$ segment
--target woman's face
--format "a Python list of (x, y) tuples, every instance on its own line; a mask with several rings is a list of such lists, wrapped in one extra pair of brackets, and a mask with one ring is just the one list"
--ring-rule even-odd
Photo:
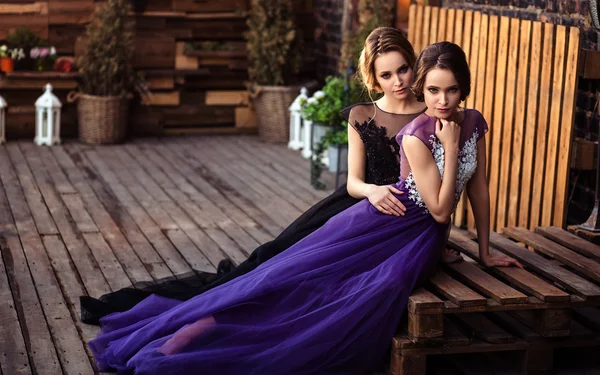
[(447, 119), (452, 115), (460, 103), (461, 93), (460, 87), (454, 75), (451, 71), (446, 69), (434, 68), (428, 72), (425, 78), (425, 82), (423, 92), (428, 115), (442, 119)]
[(413, 82), (413, 70), (401, 53), (397, 51), (392, 51), (381, 54), (374, 61), (375, 75), (376, 79), (383, 92), (388, 98), (392, 98), (398, 100), (406, 100), (411, 93), (410, 88)]

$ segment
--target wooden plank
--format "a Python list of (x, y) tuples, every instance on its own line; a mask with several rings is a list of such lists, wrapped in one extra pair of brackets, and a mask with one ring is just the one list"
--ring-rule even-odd
[[(2, 323), (0, 326), (0, 334), (2, 338), (0, 341), (0, 354), (3, 359), (0, 363), (1, 372), (5, 374), (31, 374), (32, 370), (30, 366), (23, 335), (16, 308), (17, 304), (14, 298), (18, 298), (20, 293), (17, 288), (14, 297), (11, 291), (11, 287), (7, 273), (14, 272), (11, 262), (13, 258), (11, 255), (11, 250), (7, 245), (5, 236), (0, 236), (0, 248), (2, 255), (0, 258), (0, 297), (5, 303), (0, 304), (0, 320)], [(2, 208), (6, 208), (9, 215), (10, 211), (4, 190), (0, 188), (0, 198), (3, 202)], [(3, 261), (3, 257), (7, 258), (7, 262)]]
[(544, 195), (543, 194), (545, 179), (545, 168), (540, 167), (547, 159), (547, 141), (548, 125), (550, 110), (550, 99), (552, 92), (552, 82), (551, 78), (554, 68), (552, 65), (552, 59), (554, 35), (554, 25), (545, 22), (544, 26), (542, 67), (540, 85), (538, 112), (538, 123), (536, 139), (535, 156), (534, 162), (537, 166), (533, 172), (533, 188), (531, 198), (531, 205), (530, 220), (528, 228), (533, 228), (537, 226), (542, 222), (541, 218)]
[(566, 65), (564, 81), (564, 90), (562, 100), (563, 105), (560, 123), (561, 130), (559, 135), (558, 156), (558, 163), (556, 173), (556, 190), (552, 201), (554, 205), (554, 219), (552, 225), (561, 226), (565, 225), (566, 197), (568, 185), (570, 149), (573, 136), (572, 131), (576, 96), (577, 80), (577, 70), (580, 38), (579, 36), (580, 32), (578, 28), (574, 27), (570, 27), (568, 33), (568, 47), (566, 57)]
[(600, 263), (585, 257), (544, 237), (540, 235), (523, 228), (504, 228), (504, 234), (531, 247), (536, 250), (549, 256), (565, 264), (595, 280), (600, 282)]
[(457, 27), (455, 24), (456, 9), (452, 8), (448, 9), (446, 24), (445, 36), (444, 41), (454, 42), (453, 38), (454, 36), (454, 28)]
[(195, 221), (216, 243), (222, 243), (221, 236), (230, 237), (243, 249), (248, 253), (252, 251), (261, 243), (271, 240), (272, 238), (260, 230), (255, 223), (247, 219), (240, 219), (240, 214), (229, 215), (230, 208), (223, 209), (197, 189), (175, 168), (171, 165), (169, 160), (161, 156), (157, 150), (132, 146), (130, 152), (148, 171), (150, 162), (156, 166), (152, 176)]
[[(101, 170), (105, 180), (109, 180), (111, 186), (116, 186), (118, 190), (113, 190), (121, 202), (128, 210), (132, 216), (136, 215), (142, 220), (150, 233), (157, 231), (164, 231), (169, 239), (177, 249), (194, 269), (209, 272), (213, 272), (215, 268), (185, 233), (181, 231), (179, 227), (162, 207), (156, 204), (155, 200), (151, 197), (145, 188), (138, 184), (129, 174), (121, 170), (113, 159), (114, 155), (106, 152), (99, 155), (96, 151), (91, 151), (87, 154), (94, 165)], [(146, 216), (152, 219), (147, 221)]]
[(15, 170), (23, 189), (23, 193), (31, 210), (37, 229), (27, 228), (27, 234), (32, 233), (38, 233), (43, 235), (52, 234), (58, 234), (58, 231), (54, 223), (39, 191), (33, 179), (32, 175), (24, 161), (22, 154), (18, 149), (18, 144), (12, 143), (6, 146), (9, 155), (15, 167)]
[[(515, 140), (515, 132), (514, 127), (515, 121), (514, 117), (517, 75), (513, 74), (507, 74), (505, 84), (506, 84), (502, 130), (501, 139), (501, 152), (499, 168), (499, 182), (497, 208), (496, 231), (506, 226), (509, 197), (512, 192), (509, 189), (511, 181), (509, 176), (514, 163), (512, 146)], [(520, 20), (515, 18), (510, 18), (510, 45), (508, 48), (508, 53), (507, 66), (512, 67), (518, 66), (518, 53), (520, 49), (519, 33), (520, 29)], [(506, 73), (506, 68), (503, 72)], [(500, 68), (498, 73), (500, 75)]]
[[(200, 229), (194, 215), (208, 215), (197, 207), (194, 211), (185, 205), (196, 206), (182, 194), (174, 193), (172, 189), (167, 189), (160, 185), (153, 179), (153, 175), (159, 174), (155, 171), (151, 174), (144, 171), (131, 155), (118, 149), (115, 153), (124, 169), (130, 172), (135, 178), (140, 183), (145, 186), (151, 196), (162, 207), (168, 212), (178, 226), (211, 262), (216, 269), (220, 260), (226, 255), (237, 265), (246, 259), (246, 254), (242, 252), (237, 244), (223, 233), (219, 231)], [(164, 176), (160, 176), (163, 183), (164, 185), (165, 180)], [(182, 202), (178, 202), (174, 197), (180, 198)], [(258, 245), (255, 241), (253, 245)], [(152, 169), (156, 169), (155, 165)]]
[(536, 227), (535, 232), (540, 234), (561, 245), (588, 257), (590, 257), (600, 262), (600, 246), (594, 244), (558, 227)]
[(444, 320), (442, 314), (428, 315), (419, 315), (410, 310), (409, 309), (408, 318), (408, 336), (415, 342), (425, 342), (423, 343), (440, 342), (443, 338), (444, 331), (443, 324)]
[(447, 21), (448, 15), (448, 9), (446, 8), (440, 8), (439, 13), (439, 22), (438, 27), (437, 42), (440, 42), (445, 40), (446, 28), (447, 28), (448, 20)]
[(409, 7), (409, 19), (408, 26), (409, 24), (408, 35), (408, 39), (413, 46), (415, 45), (416, 39), (416, 13), (418, 5), (412, 3)]
[(464, 261), (451, 264), (447, 267), (452, 270), (452, 275), (458, 278), (472, 288), (482, 294), (492, 299), (501, 304), (511, 304), (528, 303), (529, 301), (527, 296), (520, 292), (499, 281), (469, 262)]
[[(454, 28), (453, 42), (458, 45), (462, 48), (463, 40), (463, 30), (465, 27), (465, 11), (461, 9), (456, 9)], [(468, 62), (468, 56), (467, 59)]]
[[(33, 220), (15, 173), (10, 166), (6, 149), (2, 148), (0, 160), (0, 174), (20, 236), (10, 235), (6, 237), (9, 253), (3, 254), (5, 263), (8, 256), (13, 263), (14, 275), (10, 277), (14, 280), (13, 290), (18, 290), (20, 294), (17, 310), (27, 329), (26, 345), (32, 360), (33, 371), (37, 373), (42, 367), (47, 374), (62, 374), (61, 364), (70, 373), (93, 374), (91, 366), (64, 300), (43, 245), (37, 232), (30, 230)], [(20, 151), (13, 147), (11, 151), (12, 158), (19, 158)], [(21, 165), (21, 169), (29, 167)]]
[[(509, 38), (509, 18), (503, 17), (490, 16), (490, 22), (487, 63), (486, 68), (486, 92), (483, 109), (484, 118), (491, 124), (487, 139), (488, 143), (488, 173), (490, 204), (490, 229), (497, 228), (496, 224), (499, 181), (500, 157), (502, 148), (503, 118), (506, 83), (506, 66)], [(500, 20), (500, 29), (498, 32), (498, 24)], [(497, 75), (493, 75), (497, 69)]]
[[(553, 221), (555, 193), (555, 187), (557, 175), (557, 152), (559, 147), (561, 118), (560, 119), (561, 110), (564, 106), (562, 99), (562, 95), (564, 80), (565, 54), (567, 31), (565, 26), (559, 25), (556, 28), (554, 58), (552, 66), (553, 71), (552, 92), (548, 135), (547, 142), (547, 154), (545, 164), (545, 180), (543, 188), (543, 194), (541, 224), (545, 226), (552, 225)], [(563, 172), (568, 173), (567, 168)], [(570, 136), (565, 134), (570, 140)], [(570, 104), (574, 104), (573, 100)]]
[(600, 300), (600, 288), (592, 283), (570, 272), (517, 244), (509, 240), (494, 232), (490, 234), (490, 244), (499, 250), (511, 256), (515, 257), (525, 265), (532, 268), (538, 273), (557, 282), (566, 289), (569, 290), (587, 300), (592, 301), (596, 301)]
[(460, 323), (460, 325), (471, 331), (474, 337), (478, 338), (487, 342), (495, 344), (515, 343), (515, 337), (485, 317), (483, 314), (471, 313), (469, 314), (459, 314), (455, 316), (455, 320)]
[(174, 81), (174, 77), (164, 76), (166, 77), (146, 77), (145, 79), (148, 84), (148, 88), (151, 90), (173, 90), (175, 85)]
[(538, 342), (544, 339), (542, 336), (530, 327), (514, 317), (507, 312), (497, 312), (490, 315), (493, 320), (506, 329), (511, 332), (513, 332), (519, 337), (529, 342)]
[(252, 129), (257, 128), (258, 125), (255, 111), (249, 107), (235, 107), (235, 128)]
[[(552, 285), (527, 271), (516, 267), (493, 267), (488, 269), (488, 271), (506, 280), (519, 289), (531, 294), (542, 301), (549, 302), (564, 302), (570, 300), (570, 295)], [(462, 252), (468, 254), (468, 256), (479, 261), (478, 244), (470, 239), (460, 231), (452, 229), (449, 240), (449, 246)], [(490, 255), (501, 255), (498, 251), (490, 248)]]
[[(182, 248), (183, 252), (179, 253), (173, 246), (177, 247), (177, 243), (173, 242), (173, 245), (165, 236), (161, 230), (148, 215), (145, 211), (134, 199), (130, 194), (118, 181), (112, 172), (95, 156), (81, 152), (83, 146), (79, 145), (68, 145), (70, 146), (67, 150), (71, 152), (75, 151), (74, 155), (78, 155), (88, 166), (94, 170), (107, 182), (107, 186), (131, 217), (148, 240), (167, 261), (172, 257), (180, 260), (173, 265), (188, 270), (195, 269), (211, 271), (211, 267), (208, 262), (195, 262), (196, 256), (201, 255), (196, 249), (191, 259), (186, 258), (185, 250), (190, 248)], [(181, 259), (185, 259), (188, 263), (190, 267), (186, 267), (181, 263)], [(95, 189), (96, 194), (102, 193), (100, 189)], [(91, 159), (88, 164), (88, 156)]]
[[(155, 279), (159, 279), (171, 276), (175, 274), (183, 274), (191, 272), (191, 269), (164, 236), (156, 242), (151, 245), (138, 228), (135, 222), (128, 213), (119, 206), (117, 199), (110, 195), (100, 184), (100, 180), (87, 165), (78, 163), (82, 170), (86, 170), (90, 173), (89, 178), (85, 178), (73, 160), (66, 154), (64, 147), (53, 147), (51, 152), (45, 149), (47, 157), (43, 160), (53, 160), (59, 164), (72, 182), (80, 195), (94, 220), (113, 248), (120, 249), (117, 253), (122, 259), (122, 263), (130, 277), (135, 280), (143, 280), (143, 273), (133, 259), (137, 256), (142, 264), (148, 265), (149, 271)], [(76, 160), (83, 161), (78, 154), (73, 154)], [(99, 293), (92, 296), (99, 296), (104, 293)], [(130, 255), (132, 259), (124, 259)], [(61, 233), (65, 234), (61, 228)]]
[(233, 0), (213, 2), (213, 1), (183, 0), (172, 0), (172, 9), (175, 11), (204, 13), (215, 12), (237, 12), (248, 9), (249, 2), (246, 0)]
[(442, 271), (439, 271), (431, 277), (429, 281), (437, 291), (457, 305), (462, 306), (485, 305), (487, 299), (480, 295)]
[(438, 28), (440, 12), (440, 8), (438, 7), (432, 7), (431, 12), (431, 24), (429, 34), (429, 39), (427, 42), (428, 44), (432, 44), (437, 42)]
[[(582, 48), (580, 51), (580, 60), (578, 66), (578, 73), (580, 77), (587, 79), (600, 79), (600, 51)], [(570, 32), (574, 32), (572, 28)]]
[(0, 14), (5, 14), (9, 15), (16, 14), (48, 14), (48, 2), (33, 2), (35, 3), (19, 4), (0, 4)]
[(63, 194), (62, 197), (63, 201), (68, 209), (78, 229), (82, 233), (86, 233), (97, 232), (99, 231), (96, 225), (86, 210), (82, 201), (78, 194)]
[(242, 106), (247, 107), (249, 104), (249, 98), (247, 90), (234, 90), (216, 91), (212, 90), (210, 91), (206, 91), (205, 96), (205, 105), (221, 105)]
[(168, 92), (151, 92), (148, 96), (144, 101), (146, 105), (153, 106), (180, 106), (180, 91), (178, 90)]
[(469, 40), (470, 54), (467, 56), (471, 75), (472, 88), (470, 96), (465, 99), (465, 107), (470, 108), (475, 108), (475, 97), (478, 90), (478, 85), (479, 81), (478, 76), (479, 74), (478, 69), (479, 65), (480, 43), (479, 37), (481, 34), (481, 12), (468, 11), (467, 14), (467, 19), (471, 13), (472, 20), (470, 36), (467, 34), (465, 29), (465, 46), (467, 45), (467, 41)]
[(414, 291), (411, 294), (408, 301), (408, 309), (411, 311), (418, 312), (421, 310), (425, 310), (440, 309), (440, 313), (444, 305), (443, 301), (430, 292), (423, 288), (419, 288)]
[[(536, 153), (537, 121), (537, 117), (529, 111), (524, 124), (525, 132), (523, 155), (523, 165), (521, 177), (521, 189), (519, 195), (519, 207), (518, 226), (525, 227), (530, 227), (531, 201), (531, 196), (533, 184), (534, 168), (534, 160)], [(527, 108), (538, 108), (538, 96), (540, 85), (540, 79), (542, 56), (542, 24), (539, 22), (532, 22), (531, 50), (531, 60), (529, 63), (529, 73), (528, 78), (529, 86), (527, 102)]]
[[(470, 66), (472, 70), (473, 65), (477, 66), (476, 71), (476, 76), (474, 76), (474, 95), (469, 104), (483, 114), (484, 101), (486, 89), (485, 85), (488, 36), (489, 16), (476, 11), (475, 15), (473, 29), (474, 31), (472, 48), (478, 52), (472, 54), (472, 61), (477, 63)], [(472, 229), (475, 225), (475, 222), (472, 210), (468, 210), (467, 215), (467, 226)], [(489, 133), (486, 137), (486, 147), (489, 152), (489, 142), (490, 138)], [(487, 122), (492, 124), (492, 118), (486, 117)], [(488, 164), (490, 159), (487, 158)]]
[(244, 191), (247, 197), (253, 201), (266, 215), (286, 225), (294, 220), (306, 207), (299, 208), (271, 190), (268, 186), (256, 180), (250, 176), (243, 176), (241, 171), (232, 166), (223, 166), (215, 167), (220, 159), (216, 156), (210, 150), (211, 145), (207, 142), (203, 141), (202, 153), (197, 146), (197, 141), (192, 148), (191, 145), (182, 143), (183, 149), (187, 149), (189, 153), (212, 163), (207, 163), (208, 170), (222, 181), (227, 181), (227, 183), (240, 192)]
[(523, 159), (523, 154), (524, 136), (526, 132), (527, 118), (532, 116), (526, 116), (527, 112), (527, 83), (532, 73), (529, 72), (529, 54), (531, 35), (531, 21), (525, 20), (520, 20), (520, 36), (519, 40), (518, 74), (516, 89), (514, 128), (512, 138), (512, 156), (508, 156), (512, 161), (509, 165), (509, 178), (508, 199), (507, 226), (516, 226), (518, 221), (520, 194), (521, 188), (520, 183), (522, 179), (521, 174)]
[(95, 4), (93, 0), (48, 0), (48, 22), (50, 25), (87, 24), (90, 20), (91, 16), (95, 9)]
[(516, 311), (511, 311), (508, 313), (519, 319), (519, 320), (533, 329), (542, 336), (547, 337), (562, 337), (569, 336), (571, 323), (571, 309), (544, 309), (542, 310)]
[(244, 227), (258, 224), (263, 229), (272, 236), (276, 236), (283, 230), (282, 226), (267, 215), (251, 201), (242, 196), (233, 193), (235, 189), (208, 170), (204, 164), (199, 162), (198, 159), (191, 157), (189, 153), (183, 152), (180, 147), (173, 147), (172, 145), (156, 144), (155, 146), (159, 151), (179, 173), (187, 177), (188, 181), (200, 192), (213, 201), (231, 217), (238, 222)]
[(413, 46), (416, 54), (420, 53), (424, 47), (424, 41), (422, 40), (423, 34), (423, 20), (424, 6), (417, 6), (416, 12), (415, 27), (415, 39)]
[[(61, 261), (71, 258), (75, 267), (88, 294), (95, 296), (99, 296), (110, 291), (109, 287), (91, 252), (77, 231), (67, 209), (61, 202), (60, 197), (57, 192), (49, 182), (51, 178), (47, 168), (42, 163), (45, 155), (38, 157), (36, 153), (42, 151), (49, 151), (45, 148), (40, 148), (29, 143), (20, 145), (36, 180), (37, 184), (55, 223), (60, 232), (60, 235), (68, 251), (68, 255), (65, 257), (59, 248), (48, 248), (48, 253), (51, 259), (58, 259)], [(57, 261), (53, 260), (53, 264)]]
[(425, 6), (424, 9), (424, 17), (423, 24), (422, 37), (421, 41), (424, 49), (427, 45), (430, 38), (431, 23), (432, 7), (430, 6)]

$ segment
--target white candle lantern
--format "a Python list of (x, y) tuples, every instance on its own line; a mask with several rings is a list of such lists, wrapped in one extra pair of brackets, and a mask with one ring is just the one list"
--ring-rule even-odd
[(0, 96), (0, 144), (4, 144), (5, 142), (6, 117), (7, 102), (6, 102), (2, 96)]
[(287, 147), (293, 150), (298, 150), (303, 147), (302, 120), (302, 101), (305, 101), (308, 97), (308, 90), (303, 86), (300, 91), (300, 95), (298, 95), (289, 108), (290, 112), (290, 139)]
[(62, 104), (52, 92), (52, 87), (49, 83), (45, 85), (45, 93), (37, 99), (35, 103), (36, 113), (36, 133), (34, 141), (37, 145), (46, 145), (50, 146), (54, 144), (60, 144), (60, 116)]

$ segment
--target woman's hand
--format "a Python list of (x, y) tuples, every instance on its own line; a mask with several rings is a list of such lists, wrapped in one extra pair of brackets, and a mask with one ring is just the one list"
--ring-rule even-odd
[(393, 193), (398, 194), (404, 194), (400, 190), (390, 185), (381, 186), (373, 185), (369, 187), (366, 195), (369, 201), (376, 209), (385, 214), (399, 216), (404, 216), (406, 209), (399, 199), (394, 196)]
[(524, 268), (518, 261), (510, 257), (503, 255), (489, 255), (486, 257), (482, 257), (481, 260), (483, 264), (487, 267), (502, 266), (500, 267), (516, 266), (514, 267)]
[(453, 121), (449, 121), (442, 119), (438, 119), (436, 122), (436, 128), (435, 135), (440, 141), (444, 149), (454, 148), (456, 150), (458, 149), (460, 137), (461, 129), (457, 123)]

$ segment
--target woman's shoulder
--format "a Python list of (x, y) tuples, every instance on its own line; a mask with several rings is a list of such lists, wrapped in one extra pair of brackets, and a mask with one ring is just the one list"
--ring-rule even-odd
[(359, 102), (361, 103), (356, 103), (346, 107), (340, 111), (347, 121), (350, 121), (351, 117), (355, 121), (361, 122), (374, 115), (374, 102)]

